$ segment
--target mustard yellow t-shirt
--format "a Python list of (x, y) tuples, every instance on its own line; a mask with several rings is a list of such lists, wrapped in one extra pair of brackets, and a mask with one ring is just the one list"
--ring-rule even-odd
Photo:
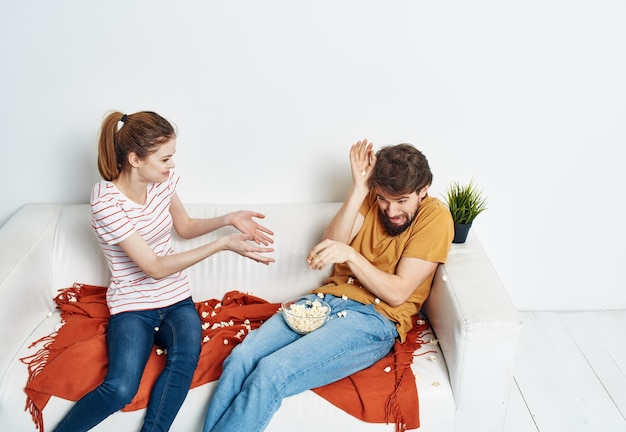
[[(432, 262), (445, 263), (447, 258), (454, 232), (453, 223), (449, 210), (439, 199), (428, 196), (421, 202), (417, 216), (409, 228), (399, 235), (391, 236), (387, 234), (380, 220), (379, 208), (375, 193), (371, 192), (361, 205), (360, 212), (365, 218), (363, 225), (350, 245), (376, 267), (381, 270), (394, 275), (399, 261), (403, 257), (417, 258)], [(344, 296), (364, 304), (373, 304), (377, 310), (395, 323), (401, 342), (405, 340), (406, 334), (412, 327), (411, 317), (419, 312), (430, 292), (434, 271), (413, 293), (405, 303), (397, 307), (392, 307), (380, 300), (376, 303), (376, 296), (360, 285), (359, 281), (352, 275), (347, 264), (336, 264), (333, 275), (325, 281), (325, 285), (312, 292)]]

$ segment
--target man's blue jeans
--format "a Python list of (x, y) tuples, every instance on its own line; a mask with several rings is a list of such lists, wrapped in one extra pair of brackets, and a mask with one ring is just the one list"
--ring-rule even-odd
[(79, 400), (55, 429), (58, 432), (69, 431), (73, 432), (89, 430), (111, 414), (121, 409), (132, 400), (138, 390), (141, 377), (154, 344), (161, 346), (167, 350), (167, 358), (166, 367), (159, 376), (152, 390), (143, 426), (141, 431), (167, 431), (171, 425), (188, 392), (199, 357), (201, 346), (201, 322), (193, 301), (189, 298), (166, 308), (151, 310), (127, 312), (114, 315), (110, 318), (107, 330), (108, 372), (102, 384)]
[[(395, 324), (377, 312), (373, 306), (326, 295), (324, 299), (331, 307), (331, 320), (321, 328), (304, 336), (297, 334), (288, 327), (280, 314), (273, 316), (258, 329), (253, 331), (235, 348), (224, 362), (223, 371), (211, 400), (204, 424), (203, 432), (255, 432), (264, 430), (285, 397), (334, 382), (370, 366), (382, 358), (391, 350), (397, 336)], [(340, 311), (346, 311), (346, 317), (336, 316)], [(306, 297), (314, 299), (315, 294)]]

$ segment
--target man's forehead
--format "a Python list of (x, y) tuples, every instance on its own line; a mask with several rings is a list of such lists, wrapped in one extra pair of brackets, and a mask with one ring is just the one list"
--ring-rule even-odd
[(381, 197), (388, 200), (393, 200), (408, 199), (413, 197), (417, 195), (417, 192), (414, 191), (410, 193), (397, 194), (377, 188), (376, 190), (376, 194)]

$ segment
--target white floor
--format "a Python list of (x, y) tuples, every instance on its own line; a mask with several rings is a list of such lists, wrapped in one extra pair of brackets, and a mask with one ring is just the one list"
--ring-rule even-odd
[(520, 313), (523, 324), (522, 338), (514, 373), (514, 380), (507, 417), (505, 432), (576, 432), (580, 431), (617, 432), (626, 432), (626, 311), (586, 312), (530, 312)]

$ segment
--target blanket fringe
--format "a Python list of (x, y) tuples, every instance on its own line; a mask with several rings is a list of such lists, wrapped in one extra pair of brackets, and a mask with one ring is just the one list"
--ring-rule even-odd
[[(50, 354), (50, 346), (58, 332), (51, 333), (53, 334), (45, 336), (34, 342), (28, 347), (31, 348), (45, 342), (45, 343), (38, 351), (31, 355), (26, 357), (20, 358), (20, 361), (26, 365), (28, 373), (27, 385), (40, 373), (43, 371), (48, 361)], [(36, 428), (42, 432), (44, 432), (43, 413), (36, 405), (30, 397), (27, 397), (26, 402), (25, 411), (29, 412)]]
[(46, 342), (41, 348), (32, 355), (20, 358), (21, 362), (27, 365), (28, 373), (28, 378), (27, 383), (28, 383), (43, 370), (47, 363), (50, 353), (50, 346), (54, 340), (54, 337), (58, 334), (55, 332), (43, 337), (29, 346), (30, 349), (43, 342)]
[[(21, 358), (20, 361), (27, 366), (28, 376), (26, 386), (38, 375), (42, 372), (47, 364), (50, 357), (50, 348), (59, 332), (56, 331), (44, 336), (30, 344), (29, 349), (37, 346), (43, 344), (34, 354)], [(75, 283), (72, 287), (59, 290), (59, 293), (54, 300), (59, 310), (62, 304), (72, 302), (76, 302), (80, 297), (80, 291), (83, 285)], [(44, 432), (43, 412), (37, 406), (31, 398), (27, 397), (25, 406), (25, 410), (30, 414), (37, 430)]]
[(25, 410), (29, 412), (37, 430), (44, 432), (43, 411), (37, 408), (37, 407), (31, 399), (27, 399)]
[(407, 429), (406, 423), (403, 417), (401, 408), (398, 402), (398, 396), (401, 385), (405, 377), (406, 373), (406, 369), (403, 368), (400, 377), (397, 382), (394, 391), (387, 400), (385, 408), (385, 413), (387, 422), (392, 416), (395, 420), (395, 432), (405, 432)]
[(404, 381), (408, 375), (413, 378), (411, 367), (413, 357), (422, 355), (426, 353), (415, 354), (415, 351), (428, 343), (425, 336), (433, 336), (425, 320), (419, 319), (414, 324), (414, 328), (417, 333), (413, 342), (406, 341), (403, 345), (403, 349), (396, 348), (394, 352), (394, 372), (399, 373), (394, 390), (388, 398), (386, 402), (385, 411), (386, 421), (389, 422), (392, 417), (395, 421), (395, 432), (407, 432), (407, 423), (403, 415), (402, 409), (399, 402), (399, 393)]

